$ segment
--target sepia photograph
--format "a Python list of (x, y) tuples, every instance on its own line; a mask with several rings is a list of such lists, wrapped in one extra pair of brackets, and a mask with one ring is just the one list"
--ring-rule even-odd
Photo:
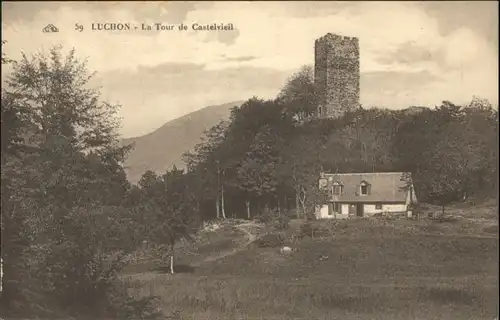
[(2, 1), (0, 320), (499, 320), (498, 107), (498, 1)]

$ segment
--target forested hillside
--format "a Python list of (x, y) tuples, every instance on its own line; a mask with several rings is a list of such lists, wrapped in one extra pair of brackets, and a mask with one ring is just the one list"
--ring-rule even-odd
[(460, 106), (446, 100), (434, 108), (410, 107), (404, 110), (390, 110), (378, 108), (360, 109), (336, 120), (327, 119), (319, 120), (314, 118), (314, 96), (311, 69), (305, 68), (292, 77), (275, 100), (265, 101), (254, 97), (232, 112), (230, 122), (222, 122), (207, 133), (205, 142), (198, 145), (195, 151), (186, 155), (190, 178), (198, 181), (195, 185), (200, 188), (197, 199), (203, 203), (208, 216), (223, 215), (251, 216), (262, 213), (264, 208), (276, 211), (298, 208), (297, 213), (304, 215), (311, 213), (314, 204), (323, 197), (317, 190), (317, 181), (320, 171), (335, 172), (371, 172), (400, 171), (411, 172), (420, 200), (445, 204), (449, 201), (489, 197), (497, 195), (498, 123), (498, 113), (487, 101), (475, 98), (467, 106)]

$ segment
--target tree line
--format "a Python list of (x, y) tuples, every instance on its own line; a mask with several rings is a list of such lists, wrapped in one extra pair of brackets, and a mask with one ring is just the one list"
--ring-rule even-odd
[(312, 68), (304, 67), (289, 79), (275, 99), (267, 100), (254, 97), (232, 110), (229, 120), (221, 122), (206, 132), (201, 143), (184, 156), (187, 170), (172, 169), (165, 173), (145, 172), (137, 186), (127, 182), (123, 161), (133, 146), (121, 146), (118, 133), (117, 106), (101, 101), (99, 90), (87, 88), (91, 76), (85, 62), (77, 59), (73, 50), (65, 57), (59, 48), (53, 48), (48, 55), (38, 54), (14, 62), (2, 54), (2, 64), (11, 66), (12, 70), (2, 88), (1, 106), (2, 170), (1, 190), (2, 236), (1, 251), (4, 275), (1, 303), (4, 317), (40, 318), (154, 318), (159, 316), (150, 297), (140, 300), (129, 294), (118, 276), (130, 254), (146, 240), (163, 248), (166, 255), (171, 255), (176, 241), (182, 237), (189, 238), (203, 220), (218, 218), (268, 219), (311, 216), (315, 205), (324, 200), (325, 195), (317, 189), (320, 171), (341, 172), (411, 171), (420, 200), (441, 202), (470, 197), (492, 197), (497, 193), (497, 147), (498, 113), (487, 101), (476, 98), (465, 107), (446, 101), (434, 109), (420, 108), (416, 113), (375, 108), (355, 110), (338, 119), (317, 119)]
[(206, 203), (203, 214), (209, 217), (236, 216), (248, 218), (268, 212), (275, 214), (287, 213), (303, 217), (311, 216), (315, 205), (324, 201), (324, 195), (317, 189), (319, 172), (381, 172), (394, 171), (411, 172), (418, 196), (422, 201), (442, 204), (461, 199), (487, 198), (496, 195), (498, 147), (497, 143), (498, 113), (487, 100), (475, 97), (468, 105), (461, 106), (445, 100), (433, 109), (413, 106), (405, 110), (390, 110), (374, 107), (367, 109), (362, 107), (337, 119), (317, 119), (314, 92), (313, 73), (311, 67), (304, 67), (291, 77), (274, 100), (264, 100), (254, 97), (245, 102), (241, 107), (233, 109), (229, 121), (222, 121), (216, 126), (206, 132), (205, 139), (192, 151), (185, 155), (189, 173), (197, 179), (200, 188), (198, 198)]

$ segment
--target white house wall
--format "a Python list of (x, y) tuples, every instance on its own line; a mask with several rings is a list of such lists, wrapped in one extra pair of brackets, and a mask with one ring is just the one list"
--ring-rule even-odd
[(341, 204), (341, 210), (343, 211), (341, 211), (344, 215), (348, 215), (349, 211), (349, 204)]
[(396, 213), (405, 212), (407, 208), (406, 204), (382, 204), (382, 208), (380, 209), (376, 209), (376, 205), (374, 204), (365, 204), (364, 207), (364, 216), (371, 216), (378, 213)]
[(347, 215), (348, 209), (348, 205), (343, 205), (342, 212), (346, 214), (340, 214), (338, 213), (329, 215), (329, 210), (328, 205), (322, 205), (316, 212), (316, 218), (319, 219), (343, 219), (348, 218), (348, 213)]
[[(394, 213), (401, 213), (406, 212), (407, 208), (407, 204), (382, 204), (382, 209), (376, 209), (376, 204), (364, 204), (364, 216), (368, 217), (378, 213), (385, 213), (389, 214)], [(327, 204), (317, 208), (316, 213), (316, 219), (342, 219), (348, 217), (349, 208), (349, 204), (341, 204), (342, 208), (342, 214), (333, 214), (329, 215), (329, 209)]]
[(319, 219), (333, 218), (333, 216), (329, 216), (328, 213), (328, 205), (326, 204), (324, 205), (322, 205), (316, 212), (316, 217)]

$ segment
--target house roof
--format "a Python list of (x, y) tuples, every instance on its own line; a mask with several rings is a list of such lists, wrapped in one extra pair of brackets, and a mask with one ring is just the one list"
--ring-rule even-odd
[[(411, 177), (409, 173), (399, 172), (385, 172), (381, 173), (348, 173), (340, 174), (322, 173), (320, 180), (320, 188), (330, 190), (332, 186), (335, 182), (341, 183), (343, 187), (342, 195), (336, 196), (329, 195), (330, 200), (342, 202), (405, 202), (406, 198), (406, 193), (404, 189), (406, 183), (403, 178), (406, 176)], [(368, 195), (360, 195), (360, 184), (364, 181), (370, 185), (370, 191)], [(327, 179), (327, 185), (321, 185), (321, 179)]]

